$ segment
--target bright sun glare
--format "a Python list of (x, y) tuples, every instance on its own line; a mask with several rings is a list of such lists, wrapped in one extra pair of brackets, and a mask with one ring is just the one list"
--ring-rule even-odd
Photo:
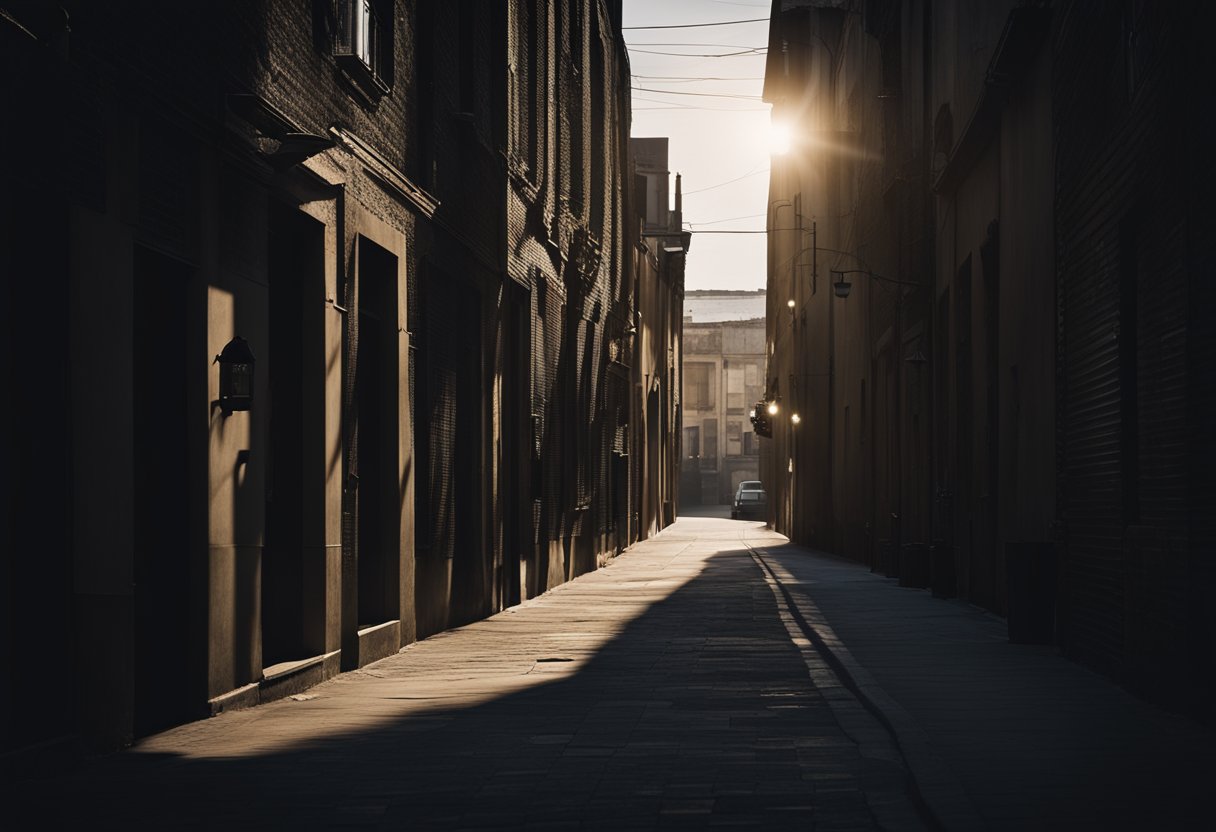
[(781, 155), (787, 153), (790, 149), (792, 136), (789, 126), (785, 124), (774, 122), (770, 122), (769, 129), (769, 142), (770, 152), (774, 155)]

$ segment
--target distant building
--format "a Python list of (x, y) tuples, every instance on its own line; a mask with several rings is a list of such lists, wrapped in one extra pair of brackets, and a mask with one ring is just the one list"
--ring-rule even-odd
[(748, 414), (755, 402), (763, 398), (765, 374), (765, 291), (697, 291), (686, 292), (684, 310), (684, 349), (683, 426), (680, 493), (682, 506), (728, 503), (740, 481), (759, 478), (759, 447)]

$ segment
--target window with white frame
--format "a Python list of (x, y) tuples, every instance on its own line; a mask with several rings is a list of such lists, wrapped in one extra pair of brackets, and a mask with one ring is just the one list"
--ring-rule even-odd
[(361, 89), (377, 96), (385, 93), (392, 87), (392, 35), (393, 7), (392, 0), (335, 0), (334, 54), (342, 67)]

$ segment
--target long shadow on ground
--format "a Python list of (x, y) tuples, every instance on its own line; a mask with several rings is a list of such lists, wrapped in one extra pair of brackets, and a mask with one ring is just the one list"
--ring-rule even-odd
[[(40, 827), (242, 828), (361, 827), (425, 829), (532, 828), (638, 829), (735, 824), (757, 828), (872, 828), (862, 789), (868, 777), (903, 777), (899, 769), (879, 770), (861, 758), (809, 681), (806, 668), (779, 620), (772, 594), (745, 551), (707, 557), (703, 571), (640, 615), (574, 674), (472, 707), (442, 710), (315, 738), (302, 737), (287, 748), (239, 757), (202, 759), (128, 752), (112, 755), (71, 775), (21, 782), (17, 808)], [(410, 693), (408, 676), (392, 687), (396, 697)]]

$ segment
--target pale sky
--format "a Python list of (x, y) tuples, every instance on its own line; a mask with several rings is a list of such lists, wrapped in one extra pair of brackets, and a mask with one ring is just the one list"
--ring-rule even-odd
[[(769, 147), (768, 140), (769, 106), (760, 101), (768, 31), (770, 0), (623, 0), (625, 39), (631, 50), (633, 137), (668, 137), (672, 189), (676, 173), (682, 174), (684, 227), (694, 232), (686, 270), (686, 289), (759, 289), (765, 287), (765, 234), (698, 233), (731, 230), (764, 231), (768, 189)], [(758, 18), (759, 22), (691, 28), (635, 29), (630, 27), (681, 26)]]

